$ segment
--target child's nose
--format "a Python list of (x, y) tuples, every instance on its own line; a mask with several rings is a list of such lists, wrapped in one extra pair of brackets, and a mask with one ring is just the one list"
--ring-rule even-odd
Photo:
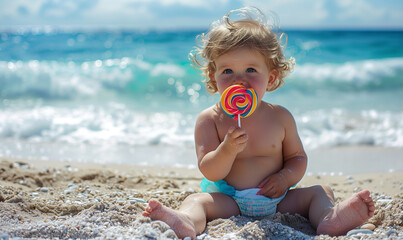
[(248, 87), (248, 83), (247, 80), (243, 74), (240, 74), (235, 77), (233, 85), (241, 85), (245, 87)]

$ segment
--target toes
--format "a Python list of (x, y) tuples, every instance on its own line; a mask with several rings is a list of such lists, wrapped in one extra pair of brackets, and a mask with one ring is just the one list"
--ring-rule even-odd
[(374, 201), (371, 199), (373, 198), (369, 197), (365, 199), (364, 198), (364, 202), (368, 204), (369, 204)]
[(373, 205), (369, 207), (369, 210), (372, 212), (374, 212), (376, 208), (375, 207), (374, 205)]
[(374, 215), (375, 209), (375, 204), (370, 196), (370, 192), (367, 190), (365, 190), (358, 193), (359, 197), (362, 199), (363, 203), (367, 206), (368, 212), (368, 216), (371, 217)]
[(367, 205), (369, 210), (371, 211), (375, 211), (376, 207), (375, 209), (375, 205), (374, 202), (372, 202)]
[(148, 217), (153, 213), (151, 212), (154, 212), (160, 208), (162, 207), (161, 202), (160, 204), (157, 200), (151, 199), (148, 204), (148, 205), (145, 209), (142, 214), (143, 216)]
[(370, 196), (370, 192), (368, 190), (364, 190), (362, 191), (358, 193), (357, 193), (360, 198), (364, 201), (368, 200), (366, 199), (371, 199)]
[(152, 208), (148, 206), (145, 208), (145, 212), (150, 213), (152, 212)]
[(368, 214), (371, 218), (374, 214), (375, 208), (375, 204), (370, 196), (370, 192), (368, 190), (364, 190), (360, 192), (359, 191), (358, 195), (366, 205), (368, 210)]
[(161, 203), (160, 203), (156, 200), (155, 199), (151, 199), (148, 204), (149, 206), (150, 209), (151, 207), (151, 211), (155, 210), (161, 207), (162, 206)]
[(368, 213), (370, 217), (374, 216), (375, 209), (376, 209), (374, 205), (372, 206), (371, 206), (368, 208), (369, 212), (370, 213)]
[(144, 210), (142, 214), (143, 216), (148, 217), (149, 217), (152, 211), (152, 208), (149, 206), (147, 206)]

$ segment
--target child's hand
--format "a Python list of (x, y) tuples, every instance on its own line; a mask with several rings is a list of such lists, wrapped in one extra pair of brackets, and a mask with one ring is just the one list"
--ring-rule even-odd
[(238, 153), (244, 150), (247, 144), (248, 139), (248, 135), (246, 133), (244, 129), (237, 127), (232, 127), (234, 126), (230, 127), (226, 135), (222, 144), (224, 144), (224, 147), (228, 149), (232, 152)]
[(288, 188), (288, 184), (284, 176), (280, 173), (276, 173), (271, 175), (266, 178), (259, 184), (258, 188), (262, 188), (258, 191), (257, 195), (263, 195), (270, 198), (277, 198), (281, 196), (285, 193)]

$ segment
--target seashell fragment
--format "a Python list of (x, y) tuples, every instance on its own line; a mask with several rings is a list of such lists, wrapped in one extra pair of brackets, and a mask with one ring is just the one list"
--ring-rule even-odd
[(359, 234), (373, 234), (373, 231), (366, 229), (354, 229), (352, 230), (351, 230), (345, 235), (350, 236), (351, 236)]
[(367, 229), (373, 231), (376, 227), (374, 224), (368, 223), (363, 225), (362, 224), (361, 229)]

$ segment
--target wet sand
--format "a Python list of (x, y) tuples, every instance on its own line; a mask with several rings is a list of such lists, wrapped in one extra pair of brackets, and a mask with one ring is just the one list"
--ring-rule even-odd
[[(147, 201), (152, 198), (156, 198), (164, 204), (173, 208), (178, 208), (183, 199), (190, 194), (201, 191), (199, 186), (202, 176), (198, 170), (185, 168), (136, 166), (132, 165), (104, 165), (100, 164), (14, 159), (0, 159), (0, 238), (24, 238), (47, 239), (84, 238), (107, 239), (169, 239), (176, 238), (175, 233), (165, 224), (159, 221), (153, 221), (141, 215)], [(356, 233), (355, 237), (365, 239), (403, 239), (403, 172), (388, 172), (342, 175), (337, 173), (321, 174), (307, 174), (297, 187), (325, 184), (330, 185), (335, 192), (336, 200), (340, 201), (363, 189), (369, 189), (377, 207), (375, 216), (367, 221), (375, 227), (374, 231)], [(275, 217), (256, 220), (240, 216), (210, 221), (205, 231), (196, 239), (350, 239), (351, 235), (334, 238), (327, 236), (316, 236), (308, 220), (301, 216), (276, 213)]]

